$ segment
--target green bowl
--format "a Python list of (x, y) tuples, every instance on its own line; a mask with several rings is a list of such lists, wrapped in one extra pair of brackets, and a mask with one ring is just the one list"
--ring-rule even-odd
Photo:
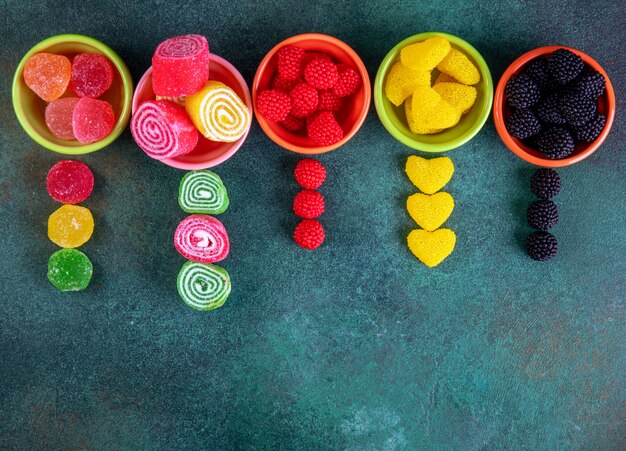
[[(494, 90), (490, 71), (485, 61), (477, 50), (467, 42), (453, 35), (440, 32), (424, 32), (407, 38), (396, 45), (384, 58), (377, 72), (374, 87), (374, 100), (377, 113), (384, 126), (391, 135), (399, 141), (412, 148), (426, 152), (442, 152), (457, 148), (471, 140), (481, 129), (490, 115)], [(403, 105), (396, 107), (386, 97), (383, 89), (386, 76), (392, 65), (400, 59), (400, 50), (408, 45), (438, 36), (447, 39), (453, 48), (461, 51), (475, 64), (481, 75), (481, 81), (475, 86), (477, 90), (477, 98), (469, 113), (465, 114), (457, 125), (440, 133), (431, 135), (417, 135), (411, 132), (407, 124)]]
[[(114, 51), (104, 44), (90, 37), (74, 34), (64, 34), (51, 37), (40, 42), (30, 49), (22, 59), (14, 74), (12, 90), (12, 100), (15, 113), (19, 122), (28, 135), (39, 144), (48, 149), (60, 153), (70, 155), (81, 155), (102, 149), (117, 139), (127, 126), (130, 116), (133, 87), (132, 78), (125, 63)], [(93, 143), (83, 144), (75, 140), (68, 141), (57, 138), (48, 130), (45, 121), (45, 110), (47, 103), (36, 95), (25, 83), (23, 77), (23, 70), (27, 60), (33, 55), (42, 52), (46, 52), (64, 55), (71, 59), (77, 54), (85, 52), (99, 53), (107, 57), (114, 66), (114, 78), (111, 88), (98, 99), (108, 101), (112, 106), (117, 119), (113, 130), (106, 138)]]

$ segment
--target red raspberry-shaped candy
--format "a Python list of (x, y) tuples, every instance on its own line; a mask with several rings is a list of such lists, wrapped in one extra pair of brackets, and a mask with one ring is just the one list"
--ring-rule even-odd
[(293, 237), (297, 245), (303, 248), (310, 250), (316, 249), (323, 243), (325, 236), (323, 228), (320, 222), (314, 219), (305, 219), (296, 226)]
[(342, 129), (331, 112), (324, 111), (324, 112), (319, 113), (312, 119), (308, 125), (308, 136), (313, 142), (315, 144), (319, 146), (328, 146), (334, 144), (343, 138), (344, 134)]
[(306, 83), (302, 82), (295, 86), (290, 92), (291, 101), (292, 103), (291, 114), (297, 117), (304, 117), (315, 111), (316, 111), (319, 100), (317, 90)]
[(332, 61), (331, 57), (325, 53), (312, 51), (314, 52), (305, 52), (305, 54), (302, 59), (302, 64), (305, 69), (306, 65), (315, 59), (325, 59), (329, 61)]
[(296, 80), (302, 77), (303, 73), (302, 63), (302, 59), (305, 53), (305, 52), (301, 47), (291, 46), (286, 46), (280, 49), (277, 54), (278, 60), (278, 73), (281, 78), (285, 80)]
[(301, 191), (294, 197), (293, 210), (296, 215), (303, 218), (310, 219), (317, 218), (324, 212), (325, 206), (324, 198), (322, 194), (316, 191), (307, 189)]
[(306, 158), (299, 161), (295, 167), (294, 174), (296, 181), (302, 188), (313, 190), (317, 189), (324, 183), (326, 176), (326, 171), (324, 166), (318, 161), (310, 158)]
[(299, 118), (289, 114), (285, 119), (279, 123), (287, 130), (293, 132), (298, 131), (304, 128), (305, 120), (304, 118)]
[(278, 90), (288, 93), (292, 90), (299, 81), (297, 80), (286, 80), (280, 77), (281, 76), (276, 76), (272, 82), (272, 89)]
[(361, 84), (361, 78), (357, 71), (350, 67), (346, 65), (339, 65), (338, 67), (339, 77), (338, 81), (333, 87), (333, 92), (340, 97), (344, 97), (349, 95), (353, 93), (358, 89)]
[(320, 89), (330, 89), (335, 85), (339, 78), (339, 74), (336, 66), (331, 60), (319, 58), (320, 59), (315, 59), (308, 63), (304, 71), (304, 75), (306, 82), (315, 88)]
[(326, 90), (318, 92), (319, 100), (318, 107), (318, 111), (328, 111), (335, 112), (340, 110), (342, 105), (342, 98), (338, 96), (331, 90)]
[(286, 119), (291, 109), (291, 101), (289, 95), (281, 91), (275, 90), (265, 90), (260, 93), (257, 98), (257, 109), (260, 115), (269, 121), (278, 122)]

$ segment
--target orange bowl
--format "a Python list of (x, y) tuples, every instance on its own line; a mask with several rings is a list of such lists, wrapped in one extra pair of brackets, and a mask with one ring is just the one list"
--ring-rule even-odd
[[(370, 80), (364, 64), (355, 51), (345, 43), (328, 35), (311, 33), (294, 36), (283, 41), (270, 50), (260, 64), (255, 75), (252, 88), (252, 95), (256, 118), (261, 127), (271, 140), (285, 149), (302, 154), (320, 154), (334, 150), (346, 143), (355, 135), (362, 125), (368, 113), (371, 100), (371, 89)], [(353, 94), (347, 97), (341, 110), (337, 115), (337, 120), (341, 125), (344, 132), (343, 140), (329, 146), (315, 146), (308, 137), (290, 132), (277, 123), (268, 121), (259, 114), (256, 106), (258, 93), (269, 88), (277, 69), (277, 52), (283, 47), (289, 45), (295, 45), (307, 51), (318, 51), (330, 55), (335, 61), (347, 64), (352, 67), (360, 74), (362, 81), (361, 87)]]
[[(530, 51), (521, 56), (510, 65), (503, 74), (496, 88), (493, 109), (493, 116), (497, 132), (506, 146), (520, 158), (534, 165), (548, 167), (561, 167), (570, 165), (580, 162), (596, 151), (605, 140), (609, 133), (613, 123), (615, 114), (615, 94), (609, 78), (606, 72), (593, 58), (577, 49), (561, 46), (547, 46)], [(510, 78), (522, 71), (525, 65), (536, 58), (546, 58), (556, 49), (566, 49), (580, 56), (587, 65), (604, 76), (606, 83), (606, 89), (604, 94), (598, 98), (598, 111), (606, 116), (606, 125), (596, 140), (590, 143), (581, 143), (577, 144), (573, 153), (564, 159), (556, 160), (546, 158), (542, 153), (528, 146), (518, 139), (511, 136), (506, 129), (505, 120), (510, 116), (510, 111), (506, 103), (505, 87)]]
[[(172, 158), (159, 160), (169, 166), (185, 170), (191, 170), (208, 169), (222, 163), (234, 155), (244, 143), (249, 133), (250, 124), (243, 136), (234, 142), (214, 142), (199, 134), (198, 144), (190, 153)], [(210, 62), (209, 79), (219, 81), (232, 88), (252, 113), (252, 102), (247, 84), (237, 69), (224, 59), (210, 52)], [(152, 66), (145, 73), (139, 82), (132, 100), (132, 110), (133, 114), (142, 102), (152, 100), (156, 98), (152, 86)]]

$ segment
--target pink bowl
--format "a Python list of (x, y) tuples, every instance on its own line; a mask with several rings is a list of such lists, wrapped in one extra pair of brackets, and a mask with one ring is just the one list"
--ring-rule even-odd
[[(198, 143), (194, 150), (188, 154), (169, 159), (160, 160), (165, 164), (179, 169), (188, 170), (206, 169), (219, 165), (235, 154), (247, 138), (250, 126), (248, 128), (243, 136), (235, 142), (230, 143), (214, 142), (207, 139), (200, 135)], [(230, 87), (246, 103), (252, 117), (252, 102), (249, 89), (244, 79), (234, 66), (224, 59), (214, 54), (210, 54), (210, 64), (209, 79), (221, 82)], [(136, 87), (132, 103), (132, 111), (133, 115), (142, 102), (156, 99), (152, 87), (152, 66), (145, 73)]]

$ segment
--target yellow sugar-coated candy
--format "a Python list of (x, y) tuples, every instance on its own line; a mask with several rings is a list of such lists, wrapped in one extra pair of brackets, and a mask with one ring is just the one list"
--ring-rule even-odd
[(471, 108), (476, 100), (477, 94), (476, 88), (458, 83), (443, 82), (443, 83), (434, 84), (433, 89), (440, 94), (443, 100), (448, 103), (463, 114), (466, 114)]
[(448, 82), (453, 83), (458, 83), (458, 81), (451, 76), (445, 73), (441, 72), (440, 72), (438, 76), (436, 78), (434, 82), (435, 85), (440, 83), (444, 83)]
[(405, 66), (400, 62), (396, 62), (389, 72), (386, 79), (385, 86), (385, 95), (394, 105), (398, 106), (407, 98), (412, 95), (415, 89), (419, 86), (430, 86), (431, 73), (427, 71), (415, 71)]
[(438, 192), (432, 195), (428, 195), (420, 193), (416, 193), (408, 197), (406, 206), (408, 212), (414, 221), (425, 230), (430, 231), (438, 229), (448, 218), (451, 214), (454, 208), (454, 201), (451, 195), (446, 192)]
[(402, 63), (409, 68), (418, 71), (431, 71), (444, 59), (451, 49), (450, 43), (445, 38), (439, 37), (434, 37), (419, 43), (409, 45), (403, 48), (400, 53)]
[(443, 100), (439, 93), (430, 87), (418, 87), (414, 92), (412, 98), (412, 105), (411, 109), (412, 117), (415, 127), (421, 129), (444, 129), (452, 127), (459, 122), (461, 115), (459, 111)]
[(94, 225), (93, 217), (89, 209), (75, 205), (63, 205), (50, 216), (48, 222), (48, 236), (51, 241), (63, 248), (75, 248), (80, 246), (88, 241), (93, 233)]
[(232, 142), (236, 141), (245, 134), (249, 127), (251, 119), (251, 115), (247, 106), (231, 88), (220, 82), (214, 81), (208, 81), (204, 88), (192, 95), (185, 97), (185, 108), (199, 132), (210, 140), (218, 142)]
[(459, 82), (468, 85), (474, 85), (480, 81), (480, 74), (478, 70), (465, 54), (460, 51), (452, 48), (447, 55), (437, 66), (440, 71), (449, 75), (456, 79)]
[(413, 155), (407, 158), (405, 170), (408, 177), (417, 188), (424, 193), (429, 194), (434, 194), (445, 186), (450, 180), (454, 172), (454, 166), (452, 160), (448, 157), (440, 157), (431, 159), (427, 159)]
[(410, 232), (407, 238), (407, 243), (410, 250), (421, 262), (430, 267), (434, 267), (438, 265), (450, 255), (454, 249), (456, 242), (456, 235), (451, 229), (439, 229), (431, 232), (419, 229), (415, 229)]
[(444, 129), (439, 129), (421, 128), (416, 126), (413, 120), (412, 109), (412, 96), (407, 98), (404, 104), (405, 106), (405, 112), (407, 120), (407, 124), (412, 133), (417, 134), (426, 135), (431, 134), (435, 134), (440, 132)]

